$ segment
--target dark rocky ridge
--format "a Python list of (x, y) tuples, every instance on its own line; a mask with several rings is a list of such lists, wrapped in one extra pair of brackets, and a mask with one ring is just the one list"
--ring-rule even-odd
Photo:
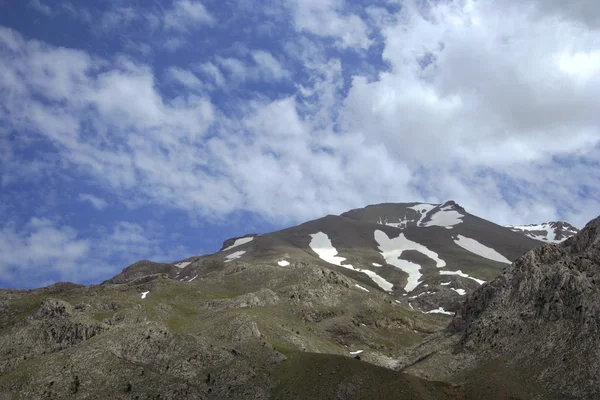
[[(499, 277), (475, 290), (465, 301), (446, 332), (411, 350), (399, 361), (398, 368), (424, 376), (429, 374), (451, 380), (476, 369), (489, 360), (506, 359), (511, 365), (523, 368), (536, 380), (563, 399), (590, 399), (600, 397), (600, 254), (600, 217), (590, 222), (578, 234), (558, 245), (544, 245), (528, 252), (503, 271)], [(444, 370), (435, 366), (442, 361), (446, 364)]]

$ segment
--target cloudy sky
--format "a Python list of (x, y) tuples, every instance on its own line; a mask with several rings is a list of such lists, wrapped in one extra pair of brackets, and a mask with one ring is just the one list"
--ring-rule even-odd
[(501, 224), (536, 223), (561, 219), (580, 227), (600, 212), (600, 3), (596, 0), (374, 0), (109, 0), (94, 2), (70, 0), (0, 0), (0, 287), (34, 287), (60, 280), (97, 284), (138, 259), (170, 261), (218, 250), (224, 239), (249, 233), (270, 231), (329, 214), (375, 203), (455, 200), (472, 213)]

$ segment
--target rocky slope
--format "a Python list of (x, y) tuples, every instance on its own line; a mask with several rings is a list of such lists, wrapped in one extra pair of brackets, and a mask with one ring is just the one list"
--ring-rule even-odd
[[(154, 273), (154, 269), (163, 271), (164, 265), (144, 262), (126, 270), (131, 280), (126, 283), (110, 283), (85, 287), (65, 284), (29, 291), (0, 290), (0, 398), (40, 399), (45, 398), (167, 399), (230, 398), (258, 399), (277, 398), (365, 398), (375, 388), (383, 395), (398, 398), (455, 398), (461, 389), (448, 384), (431, 382), (384, 369), (400, 350), (443, 328), (450, 318), (440, 315), (431, 315), (404, 309), (389, 294), (375, 290), (366, 291), (359, 282), (331, 269), (300, 262), (291, 263), (285, 268), (270, 264), (201, 260), (196, 267), (197, 279), (169, 279), (169, 273)], [(303, 391), (298, 376), (317, 385)], [(142, 279), (133, 271), (141, 269), (151, 274)], [(315, 365), (322, 365), (323, 370), (315, 370)]]
[[(566, 362), (576, 362), (568, 356), (592, 348), (587, 333), (572, 338), (581, 344), (552, 347), (551, 343), (561, 343), (575, 322), (582, 332), (593, 332), (597, 308), (586, 299), (595, 293), (596, 278), (590, 249), (597, 248), (597, 238), (587, 229), (558, 247), (547, 245), (519, 257), (541, 243), (510, 230), (471, 215), (454, 202), (437, 205), (410, 203), (376, 205), (335, 216), (329, 216), (276, 232), (228, 239), (218, 253), (192, 257), (172, 263), (137, 262), (101, 284), (86, 287), (65, 282), (30, 291), (0, 290), (0, 398), (42, 399), (85, 398), (130, 399), (310, 398), (505, 399), (550, 398), (546, 388), (576, 396), (591, 390), (578, 380), (579, 393), (563, 386), (558, 360), (549, 349), (556, 350)], [(528, 379), (514, 366), (481, 363), (501, 357), (524, 364), (542, 354), (555, 364)], [(536, 329), (546, 329), (546, 322), (565, 325), (545, 333), (550, 344), (535, 344)], [(592, 350), (584, 360), (595, 369)], [(537, 349), (536, 354), (522, 352), (523, 345)], [(490, 380), (490, 376), (510, 377), (511, 386), (503, 379)], [(544, 375), (558, 382), (556, 387), (548, 385)], [(502, 274), (503, 269), (518, 257), (517, 262)], [(522, 361), (517, 354), (528, 354)], [(570, 272), (578, 264), (577, 274)]]
[[(439, 379), (459, 381), (491, 360), (506, 360), (509, 369), (523, 369), (532, 380), (540, 383), (558, 398), (588, 399), (600, 397), (599, 371), (600, 364), (600, 217), (586, 225), (582, 231), (559, 245), (544, 245), (525, 254), (493, 281), (479, 288), (467, 298), (447, 330), (406, 353), (399, 361), (398, 369), (424, 376), (434, 376)], [(438, 367), (443, 362), (444, 368)]]

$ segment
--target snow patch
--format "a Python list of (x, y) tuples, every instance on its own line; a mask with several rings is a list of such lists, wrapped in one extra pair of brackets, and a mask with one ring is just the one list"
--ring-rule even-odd
[(393, 284), (385, 279), (374, 272), (369, 270), (363, 270), (357, 269), (357, 271), (364, 273), (370, 277), (376, 284), (384, 290), (390, 292), (393, 288)]
[(414, 296), (409, 297), (410, 299), (414, 299), (424, 295), (431, 294), (435, 292), (431, 292), (427, 291), (428, 292), (422, 292)]
[(427, 314), (441, 314), (450, 315), (454, 315), (455, 313), (444, 310), (442, 307), (439, 307), (439, 308), (425, 312)]
[(363, 353), (363, 350), (358, 350), (356, 351), (352, 351), (351, 350), (350, 355), (357, 355)]
[(430, 211), (436, 207), (436, 205), (432, 204), (424, 203), (423, 203), (412, 206), (406, 208), (414, 210), (420, 213), (420, 218), (417, 222), (417, 226), (421, 225), (423, 220)]
[(192, 263), (193, 262), (179, 262), (181, 263), (174, 264), (174, 266), (181, 269), (186, 267)]
[(495, 250), (491, 248), (486, 246), (475, 240), (458, 234), (458, 238), (453, 241), (459, 246), (466, 250), (479, 256), (485, 258), (502, 263), (511, 264), (511, 261)]
[(354, 267), (350, 265), (342, 265), (342, 262), (346, 260), (346, 258), (337, 256), (338, 252), (332, 244), (330, 240), (326, 233), (321, 232), (310, 235), (312, 239), (309, 245), (312, 250), (322, 259), (327, 262), (338, 266), (347, 268), (354, 269)]
[(278, 265), (283, 267), (288, 266), (291, 264), (288, 261), (284, 260), (280, 260), (279, 262), (278, 260)]
[(372, 263), (373, 266), (378, 267), (382, 267), (382, 265), (378, 263)]
[(443, 227), (450, 228), (463, 222), (462, 218), (465, 216), (456, 211), (448, 208), (452, 206), (447, 206), (434, 213), (431, 217), (430, 220), (424, 223), (423, 226), (438, 226)]
[(450, 280), (449, 282), (444, 282), (440, 283), (440, 285), (445, 286), (449, 285), (451, 284)]
[(149, 293), (149, 291), (145, 291), (147, 292), (142, 292), (141, 295), (141, 299), (145, 299), (146, 297)]
[(356, 287), (364, 291), (369, 292), (370, 292), (369, 290), (360, 285), (356, 284), (355, 285)]
[(369, 270), (357, 268), (349, 264), (341, 264), (347, 259), (344, 257), (337, 256), (338, 252), (336, 248), (332, 244), (326, 233), (318, 232), (314, 234), (310, 234), (311, 240), (309, 246), (321, 259), (331, 264), (366, 274), (381, 288), (386, 291), (391, 291), (393, 287), (393, 284), (389, 282), (374, 272)]
[(405, 220), (399, 219), (397, 223), (388, 222), (387, 218), (385, 219), (381, 218), (380, 216), (377, 222), (380, 225), (385, 225), (401, 229), (407, 228), (406, 227), (408, 223), (408, 220)]
[(248, 243), (253, 240), (253, 237), (246, 237), (244, 238), (240, 238), (235, 240), (234, 244), (222, 250), (224, 253), (224, 251), (228, 251), (234, 248), (244, 244)]
[(197, 274), (196, 276), (195, 276), (188, 281), (189, 282), (191, 282), (195, 280), (198, 276)]
[(421, 265), (399, 258), (405, 250), (414, 250), (421, 253), (435, 261), (438, 268), (446, 266), (445, 261), (439, 258), (438, 254), (432, 251), (420, 244), (407, 239), (402, 232), (397, 238), (390, 239), (385, 232), (377, 229), (374, 233), (374, 237), (379, 246), (380, 251), (386, 262), (402, 270), (408, 274), (408, 279), (405, 287), (405, 291), (409, 292), (418, 286), (422, 274), (420, 272)]
[(458, 294), (462, 296), (466, 295), (466, 290), (462, 289), (449, 288), (452, 290), (458, 293)]
[(439, 271), (440, 275), (457, 275), (466, 278), (471, 279), (479, 283), (480, 285), (486, 282), (485, 280), (481, 280), (470, 276), (466, 274), (459, 270), (460, 271)]
[(232, 261), (236, 259), (239, 259), (242, 255), (246, 253), (246, 251), (237, 251), (226, 256), (225, 259), (226, 257), (225, 263)]
[(411, 310), (415, 310), (411, 303), (409, 301), (408, 304)]

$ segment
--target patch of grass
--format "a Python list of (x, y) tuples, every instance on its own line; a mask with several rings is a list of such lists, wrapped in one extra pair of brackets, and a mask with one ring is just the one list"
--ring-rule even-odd
[(348, 357), (334, 355), (296, 352), (289, 352), (287, 360), (278, 366), (272, 367), (270, 373), (279, 383), (273, 390), (272, 399), (327, 399), (332, 398), (375, 399), (458, 399), (462, 397), (462, 389), (451, 384), (427, 381), (408, 375), (380, 367)]
[(99, 313), (94, 313), (92, 314), (92, 318), (97, 321), (100, 322), (104, 321), (106, 319), (111, 318), (114, 316), (115, 312), (97, 312)]
[(199, 310), (195, 307), (186, 303), (176, 302), (178, 303), (168, 304), (175, 310), (174, 314), (170, 315), (166, 322), (167, 328), (173, 331), (176, 331), (182, 333), (193, 333), (199, 329), (197, 329)]
[(16, 321), (23, 318), (35, 311), (48, 296), (49, 295), (43, 294), (37, 294), (35, 295), (28, 295), (13, 299), (11, 302), (11, 310)]
[(516, 365), (508, 364), (504, 359), (493, 359), (466, 372), (457, 377), (456, 381), (464, 384), (466, 395), (468, 399), (481, 399), (498, 400), (505, 399), (520, 400), (539, 399), (550, 400), (556, 398), (538, 384), (529, 371)]

